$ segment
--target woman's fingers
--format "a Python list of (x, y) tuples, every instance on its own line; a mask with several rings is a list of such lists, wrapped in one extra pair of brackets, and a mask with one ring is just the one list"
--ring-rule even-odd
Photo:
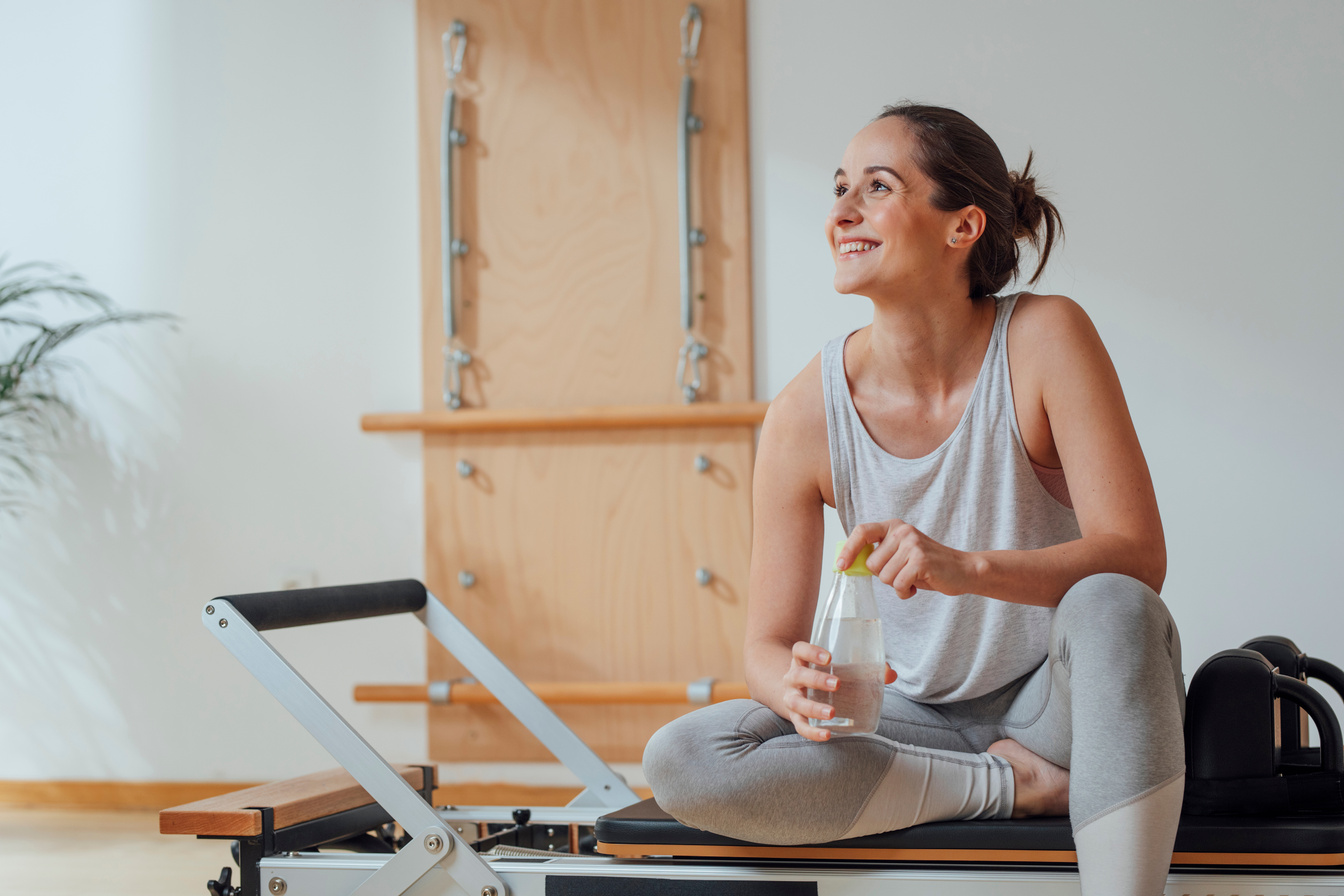
[(791, 666), (785, 677), (786, 692), (783, 701), (790, 718), (799, 734), (814, 741), (824, 741), (830, 739), (830, 732), (810, 725), (808, 719), (830, 719), (834, 714), (833, 706), (808, 699), (807, 690), (834, 691), (838, 686), (838, 678), (824, 669), (813, 666), (827, 666), (831, 660), (830, 654), (822, 648), (800, 640), (793, 645)]
[(795, 726), (795, 730), (801, 735), (808, 739), (819, 742), (824, 742), (830, 740), (830, 730), (817, 728), (809, 724), (806, 717), (799, 716), (795, 713), (791, 719)]
[[(887, 530), (887, 523), (864, 523), (854, 527), (836, 559), (836, 568), (841, 570), (849, 568), (860, 551), (865, 544), (874, 544), (883, 540)], [(868, 565), (870, 569), (875, 568), (870, 560)]]
[(805, 641), (797, 641), (792, 648), (792, 655), (795, 663), (824, 665), (828, 665), (831, 661), (829, 653), (823, 648)]

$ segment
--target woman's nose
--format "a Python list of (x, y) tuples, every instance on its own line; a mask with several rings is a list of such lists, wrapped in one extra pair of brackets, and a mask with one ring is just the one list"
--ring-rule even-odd
[(850, 193), (846, 194), (836, 198), (828, 217), (828, 227), (840, 224), (851, 224), (860, 220), (861, 216), (854, 201), (850, 197)]

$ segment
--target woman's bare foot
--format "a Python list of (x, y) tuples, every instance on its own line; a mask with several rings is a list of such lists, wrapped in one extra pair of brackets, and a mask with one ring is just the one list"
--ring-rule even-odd
[(1008, 761), (1013, 768), (1015, 796), (1012, 818), (1037, 816), (1060, 816), (1068, 814), (1069, 771), (1048, 761), (1011, 739), (1003, 739), (989, 746), (987, 752), (1000, 756)]

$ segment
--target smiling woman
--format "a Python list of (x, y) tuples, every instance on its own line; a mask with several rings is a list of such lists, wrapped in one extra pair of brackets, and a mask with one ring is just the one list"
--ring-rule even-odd
[[(721, 704), (685, 716), (655, 734), (645, 753), (645, 773), (661, 806), (684, 823), (737, 838), (782, 844), (815, 843), (876, 833), (939, 820), (1070, 814), (1085, 888), (1089, 894), (1150, 894), (1162, 891), (1183, 795), (1182, 689), (1178, 633), (1158, 593), (1165, 577), (1166, 551), (1150, 476), (1113, 366), (1086, 314), (1066, 296), (997, 293), (1018, 275), (1022, 243), (1037, 247), (1037, 278), (1062, 227), (1056, 207), (1037, 194), (1030, 168), (1011, 174), (989, 135), (953, 109), (907, 104), (888, 108), (850, 141), (835, 177), (835, 201), (825, 223), (838, 292), (866, 296), (873, 304), (873, 324), (832, 340), (773, 402), (762, 430), (754, 483), (753, 546), (745, 656), (752, 699)], [(878, 734), (840, 737), (807, 721), (830, 718), (831, 706), (808, 699), (808, 690), (837, 690), (826, 650), (807, 642), (816, 604), (824, 511), (834, 506), (849, 536), (835, 561), (844, 570), (868, 543), (889, 667)]]

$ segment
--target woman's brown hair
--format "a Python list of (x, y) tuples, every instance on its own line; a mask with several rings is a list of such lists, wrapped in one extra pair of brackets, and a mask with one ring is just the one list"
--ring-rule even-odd
[(915, 162), (935, 186), (930, 204), (941, 211), (955, 211), (973, 204), (983, 210), (987, 218), (984, 232), (972, 247), (967, 263), (972, 298), (995, 294), (1019, 274), (1019, 240), (1026, 239), (1038, 253), (1039, 263), (1028, 283), (1035, 283), (1042, 273), (1057, 235), (1063, 237), (1062, 219), (1054, 203), (1037, 193), (1035, 178), (1031, 173), (1031, 152), (1021, 173), (1009, 171), (996, 144), (983, 129), (962, 113), (942, 107), (905, 102), (885, 107), (875, 120), (897, 116), (907, 125), (916, 142)]

